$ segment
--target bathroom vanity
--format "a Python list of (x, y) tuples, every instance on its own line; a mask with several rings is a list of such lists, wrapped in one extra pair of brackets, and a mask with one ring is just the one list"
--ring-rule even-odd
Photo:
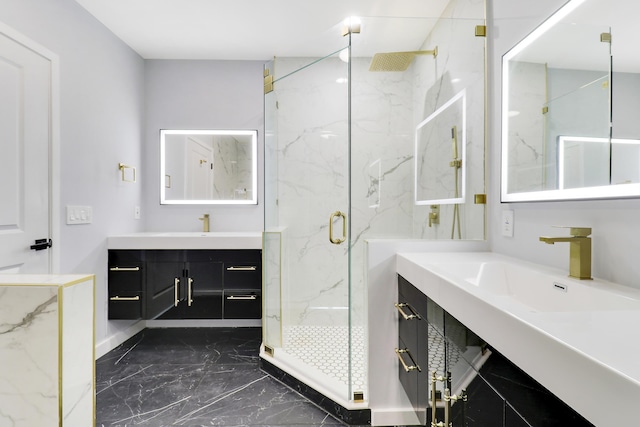
[(24, 275), (2, 274), (0, 280), (0, 374), (0, 425), (23, 426), (54, 426), (69, 427), (94, 425), (95, 380), (94, 375), (94, 299), (95, 279), (93, 275)]
[[(579, 424), (580, 418), (572, 419), (571, 425), (629, 425), (636, 417), (634, 405), (640, 395), (640, 372), (636, 361), (637, 341), (629, 336), (624, 325), (634, 325), (640, 321), (640, 291), (597, 279), (588, 281), (569, 278), (565, 272), (488, 252), (473, 253), (427, 253), (398, 254), (397, 271), (400, 276), (400, 302), (415, 308), (414, 312), (403, 307), (405, 314), (427, 318), (430, 344), (432, 332), (437, 332), (445, 344), (446, 365), (437, 372), (436, 384), (444, 397), (434, 406), (445, 409), (447, 393), (452, 394), (450, 417), (455, 417), (463, 408), (472, 409), (472, 387), (479, 383), (488, 383), (487, 393), (496, 393), (495, 400), (506, 409), (519, 407), (506, 390), (488, 380), (482, 369), (492, 363), (493, 355), (482, 361), (477, 352), (467, 356), (467, 350), (478, 344), (481, 356), (485, 349), (497, 351), (510, 372), (527, 373), (517, 381), (531, 381), (542, 386), (587, 420), (588, 424)], [(450, 386), (447, 392), (446, 372), (455, 371), (456, 365), (450, 362), (454, 354), (462, 355), (467, 372), (458, 381), (468, 380), (466, 384)], [(400, 348), (414, 353), (403, 334), (403, 322), (409, 322), (400, 314)], [(414, 395), (413, 400), (418, 409), (424, 408), (425, 396)], [(407, 366), (429, 366), (431, 362), (406, 360)], [(423, 373), (419, 387), (423, 390), (432, 388)], [(512, 425), (520, 426), (518, 418), (506, 411), (505, 418), (514, 420)], [(468, 339), (471, 330), (480, 340)], [(405, 370), (400, 362), (401, 380)], [(406, 372), (407, 376), (419, 369), (415, 368)], [(436, 411), (438, 422), (444, 418)], [(405, 386), (409, 396), (412, 389)], [(427, 307), (425, 314), (420, 307)]]
[(109, 319), (261, 319), (262, 269), (261, 233), (140, 233), (126, 236), (109, 237), (108, 283), (109, 295)]

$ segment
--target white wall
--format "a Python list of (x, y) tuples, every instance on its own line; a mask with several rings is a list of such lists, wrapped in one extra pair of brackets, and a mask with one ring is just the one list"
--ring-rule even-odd
[[(0, 20), (58, 55), (60, 63), (60, 169), (54, 172), (60, 186), (60, 239), (53, 244), (60, 255), (60, 273), (95, 273), (97, 286), (96, 339), (99, 343), (108, 333), (107, 328), (117, 329), (125, 324), (119, 323), (108, 326), (106, 318), (106, 282), (107, 260), (106, 237), (111, 234), (134, 232), (141, 229), (141, 222), (134, 219), (134, 205), (140, 204), (141, 184), (125, 184), (119, 180), (118, 162), (140, 166), (140, 146), (143, 111), (143, 59), (117, 38), (73, 0), (0, 0)], [(88, 225), (65, 225), (65, 205), (84, 205), (93, 207), (93, 223)]]
[[(569, 202), (549, 202), (501, 204), (499, 199), (500, 155), (500, 141), (501, 57), (512, 46), (524, 37), (549, 15), (564, 4), (564, 0), (542, 0), (534, 2), (526, 0), (489, 0), (487, 7), (488, 20), (489, 114), (489, 156), (490, 162), (488, 195), (489, 199), (489, 238), (493, 251), (568, 270), (569, 266), (569, 247), (565, 244), (547, 245), (538, 241), (538, 237), (544, 235), (564, 235), (565, 231), (550, 228), (554, 225), (593, 227), (593, 276), (640, 288), (640, 264), (637, 260), (640, 253), (640, 225), (637, 218), (640, 207), (640, 199)], [(502, 209), (513, 209), (515, 213), (514, 238), (502, 237), (500, 225)]]
[[(259, 61), (156, 60), (145, 60), (145, 84), (146, 110), (142, 181), (144, 190), (142, 215), (146, 231), (202, 231), (202, 221), (197, 219), (205, 213), (211, 214), (211, 231), (261, 231), (263, 227), (263, 145), (264, 112), (263, 103), (263, 62)], [(194, 206), (190, 205), (160, 205), (159, 129), (217, 129), (258, 130), (258, 205), (227, 206), (223, 205)]]

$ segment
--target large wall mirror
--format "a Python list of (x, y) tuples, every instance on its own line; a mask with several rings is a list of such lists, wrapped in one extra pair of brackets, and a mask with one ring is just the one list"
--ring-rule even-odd
[(257, 131), (253, 130), (160, 130), (161, 159), (161, 174), (160, 178), (161, 204), (257, 204)]
[(505, 202), (635, 197), (640, 196), (640, 70), (640, 57), (637, 53), (634, 21), (640, 12), (640, 3), (633, 0), (571, 0), (503, 56), (502, 148), (501, 200)]

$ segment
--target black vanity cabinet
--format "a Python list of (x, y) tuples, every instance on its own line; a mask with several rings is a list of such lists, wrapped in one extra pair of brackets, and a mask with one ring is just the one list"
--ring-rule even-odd
[(219, 259), (219, 251), (197, 250), (156, 250), (147, 252), (147, 315), (149, 319), (217, 319), (222, 318), (222, 263)]
[(144, 291), (144, 252), (137, 250), (114, 250), (108, 252), (108, 281), (109, 285), (108, 296), (108, 311), (110, 319), (141, 319), (144, 315), (144, 307), (143, 302), (145, 298)]
[(261, 250), (109, 250), (109, 319), (261, 319), (261, 295), (262, 283)]
[[(402, 277), (398, 275), (398, 301), (394, 303), (398, 309), (399, 329), (399, 350), (407, 349), (421, 368), (408, 369), (400, 362), (400, 381), (413, 404), (421, 423), (428, 426), (433, 424), (454, 427), (479, 427), (492, 426), (517, 427), (551, 425), (592, 426), (587, 421), (494, 349), (458, 320)], [(423, 326), (405, 327), (408, 322), (417, 322), (416, 318), (405, 319), (415, 314)], [(401, 312), (408, 307), (410, 311)]]

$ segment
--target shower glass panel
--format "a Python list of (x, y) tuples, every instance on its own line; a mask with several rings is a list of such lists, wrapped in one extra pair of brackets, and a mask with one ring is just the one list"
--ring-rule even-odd
[(325, 390), (336, 400), (349, 402), (353, 386), (350, 353), (351, 332), (350, 324), (349, 253), (350, 202), (349, 185), (350, 170), (348, 89), (349, 65), (339, 57), (341, 51), (348, 55), (348, 37), (340, 38), (343, 46), (327, 56), (316, 58), (278, 58), (270, 71), (274, 76), (274, 91), (265, 95), (265, 192), (265, 282), (264, 343), (273, 350), (273, 361), (290, 373), (317, 389)]
[[(264, 359), (347, 409), (363, 409), (369, 405), (368, 379), (377, 373), (367, 371), (373, 359), (385, 357), (385, 349), (369, 348), (368, 338), (377, 332), (367, 330), (368, 318), (376, 313), (367, 313), (366, 239), (450, 239), (452, 226), (459, 230), (455, 238), (484, 239), (485, 205), (474, 203), (474, 194), (484, 193), (485, 136), (484, 117), (484, 37), (475, 37), (476, 26), (484, 24), (484, 5), (473, 3), (465, 13), (479, 19), (361, 17), (361, 32), (341, 36), (341, 25), (322, 35), (328, 42), (319, 55), (315, 43), (306, 43), (309, 51), (300, 57), (278, 57), (267, 67), (274, 80), (273, 91), (265, 95), (265, 203), (263, 325)], [(416, 134), (421, 122), (441, 110), (443, 120), (429, 121), (431, 140), (421, 137), (421, 144), (438, 147), (433, 160), (445, 164), (443, 171), (453, 188), (449, 202), (442, 201), (440, 222), (429, 223), (430, 206), (414, 202)], [(454, 169), (449, 164), (457, 159), (462, 162), (457, 196)], [(459, 159), (452, 151), (452, 128), (456, 128)], [(452, 1), (442, 16), (453, 16), (456, 9)]]

